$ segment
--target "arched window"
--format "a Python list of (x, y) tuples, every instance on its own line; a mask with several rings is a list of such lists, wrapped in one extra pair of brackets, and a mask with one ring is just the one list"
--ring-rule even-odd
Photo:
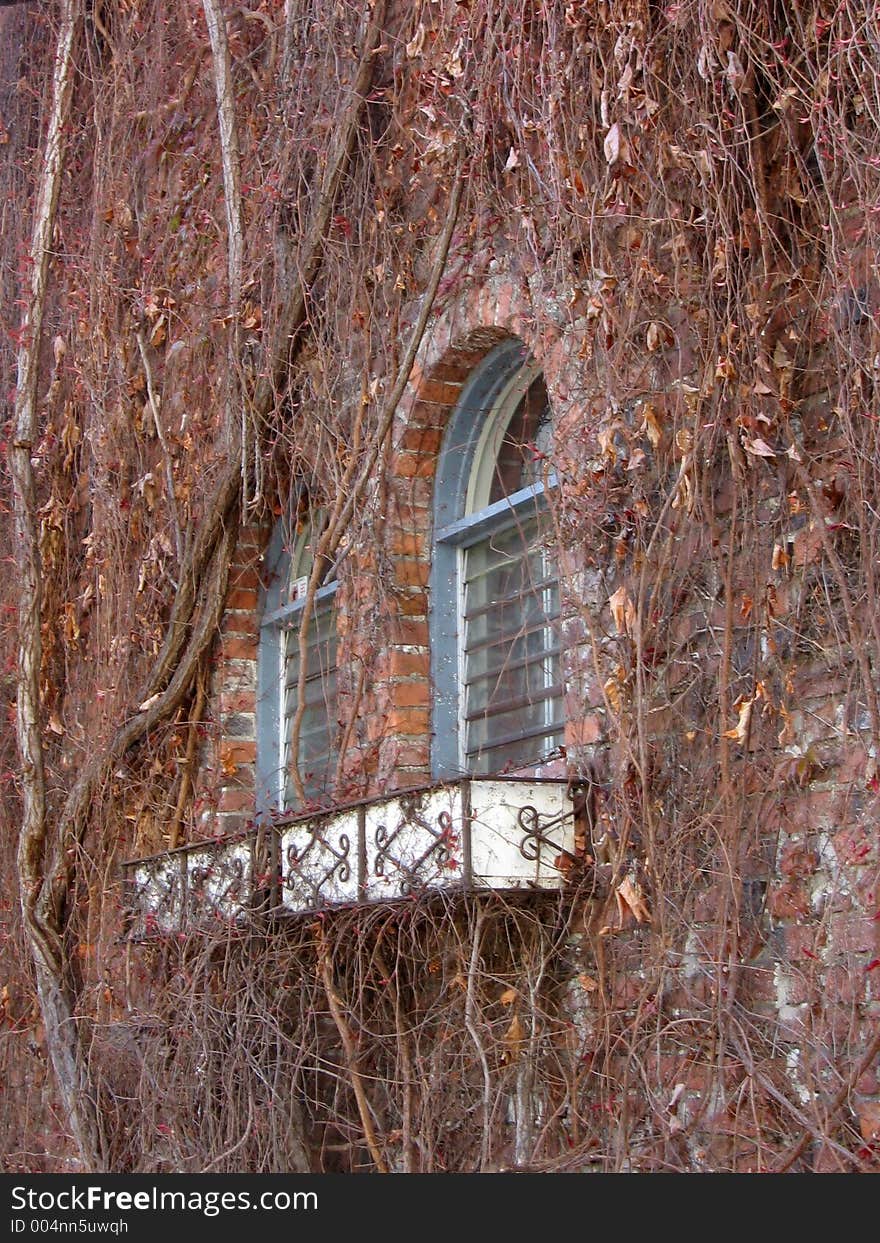
[(295, 809), (299, 806), (293, 779), (292, 741), (300, 700), (301, 670), (304, 708), (299, 724), (297, 760), (307, 802), (324, 803), (333, 781), (337, 756), (336, 688), (337, 662), (335, 602), (337, 581), (320, 581), (304, 632), (302, 623), (308, 583), (314, 563), (314, 544), (320, 533), (320, 517), (291, 532), (287, 523), (279, 524), (270, 543), (266, 559), (269, 578), (262, 615), (258, 665), (258, 806), (262, 812)]
[(518, 341), (509, 340), (496, 347), (472, 375), (450, 419), (440, 457), (435, 493), (431, 604), (432, 674), (435, 688), (433, 766), (437, 777), (496, 774), (542, 763), (563, 741), (563, 691), (558, 627), (559, 595), (557, 570), (547, 546), (547, 490), (554, 481), (541, 478), (552, 431), (548, 396), (541, 372)]

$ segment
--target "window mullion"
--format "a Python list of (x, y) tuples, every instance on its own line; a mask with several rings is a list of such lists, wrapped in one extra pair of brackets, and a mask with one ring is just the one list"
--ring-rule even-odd
[(468, 549), (460, 546), (456, 550), (456, 615), (459, 620), (458, 637), (456, 648), (458, 698), (457, 706), (458, 722), (457, 730), (460, 770), (468, 773), (466, 681), (466, 644), (464, 630), (464, 620), (466, 608), (466, 581), (465, 562)]
[(283, 690), (286, 676), (290, 630), (279, 626), (276, 631), (278, 639), (276, 650), (278, 663), (276, 678), (277, 693), (279, 698), (277, 717), (278, 732), (276, 740), (277, 752), (277, 785), (276, 792), (278, 809), (283, 810), (285, 806), (287, 754), (288, 750), (287, 737), (287, 720)]

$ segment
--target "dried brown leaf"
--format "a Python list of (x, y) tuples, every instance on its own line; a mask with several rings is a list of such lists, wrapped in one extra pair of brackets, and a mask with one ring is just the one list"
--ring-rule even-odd
[(754, 699), (744, 699), (740, 698), (734, 706), (738, 713), (737, 725), (723, 733), (721, 737), (732, 739), (742, 745), (747, 741)]
[(639, 924), (651, 922), (651, 917), (642, 888), (635, 876), (625, 876), (616, 888), (615, 894), (621, 926), (629, 912)]
[(621, 149), (621, 138), (619, 125), (615, 122), (609, 130), (605, 137), (603, 146), (605, 158), (609, 166), (613, 166), (619, 158)]
[(776, 458), (776, 453), (761, 437), (757, 437), (750, 440), (743, 440), (743, 447), (747, 453), (760, 457), (767, 458)]
[(608, 600), (615, 626), (619, 633), (631, 634), (635, 623), (635, 608), (623, 584)]

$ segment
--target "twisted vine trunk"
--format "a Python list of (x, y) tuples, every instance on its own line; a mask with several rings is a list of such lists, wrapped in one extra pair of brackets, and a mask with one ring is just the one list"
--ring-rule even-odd
[(42, 582), (35, 484), (31, 457), (38, 432), (37, 399), (40, 349), (52, 242), (63, 167), (64, 131), (70, 105), (74, 55), (80, 27), (80, 14), (76, 0), (64, 0), (55, 53), (53, 92), (30, 254), (32, 278), (19, 349), (13, 438), (9, 454), (12, 483), (19, 581), (19, 649), (16, 728), (22, 779), (22, 820), (17, 859), (23, 926), (33, 960), (49, 1056), (59, 1087), (67, 1118), (83, 1164), (90, 1169), (103, 1168), (103, 1137), (75, 1014), (75, 995), (66, 973), (63, 903), (45, 902), (48, 820), (40, 704)]

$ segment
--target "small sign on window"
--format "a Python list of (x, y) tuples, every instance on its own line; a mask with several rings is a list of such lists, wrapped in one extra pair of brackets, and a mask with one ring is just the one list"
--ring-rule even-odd
[(309, 579), (307, 575), (299, 577), (292, 582), (290, 592), (290, 602), (292, 603), (304, 599), (307, 593)]

